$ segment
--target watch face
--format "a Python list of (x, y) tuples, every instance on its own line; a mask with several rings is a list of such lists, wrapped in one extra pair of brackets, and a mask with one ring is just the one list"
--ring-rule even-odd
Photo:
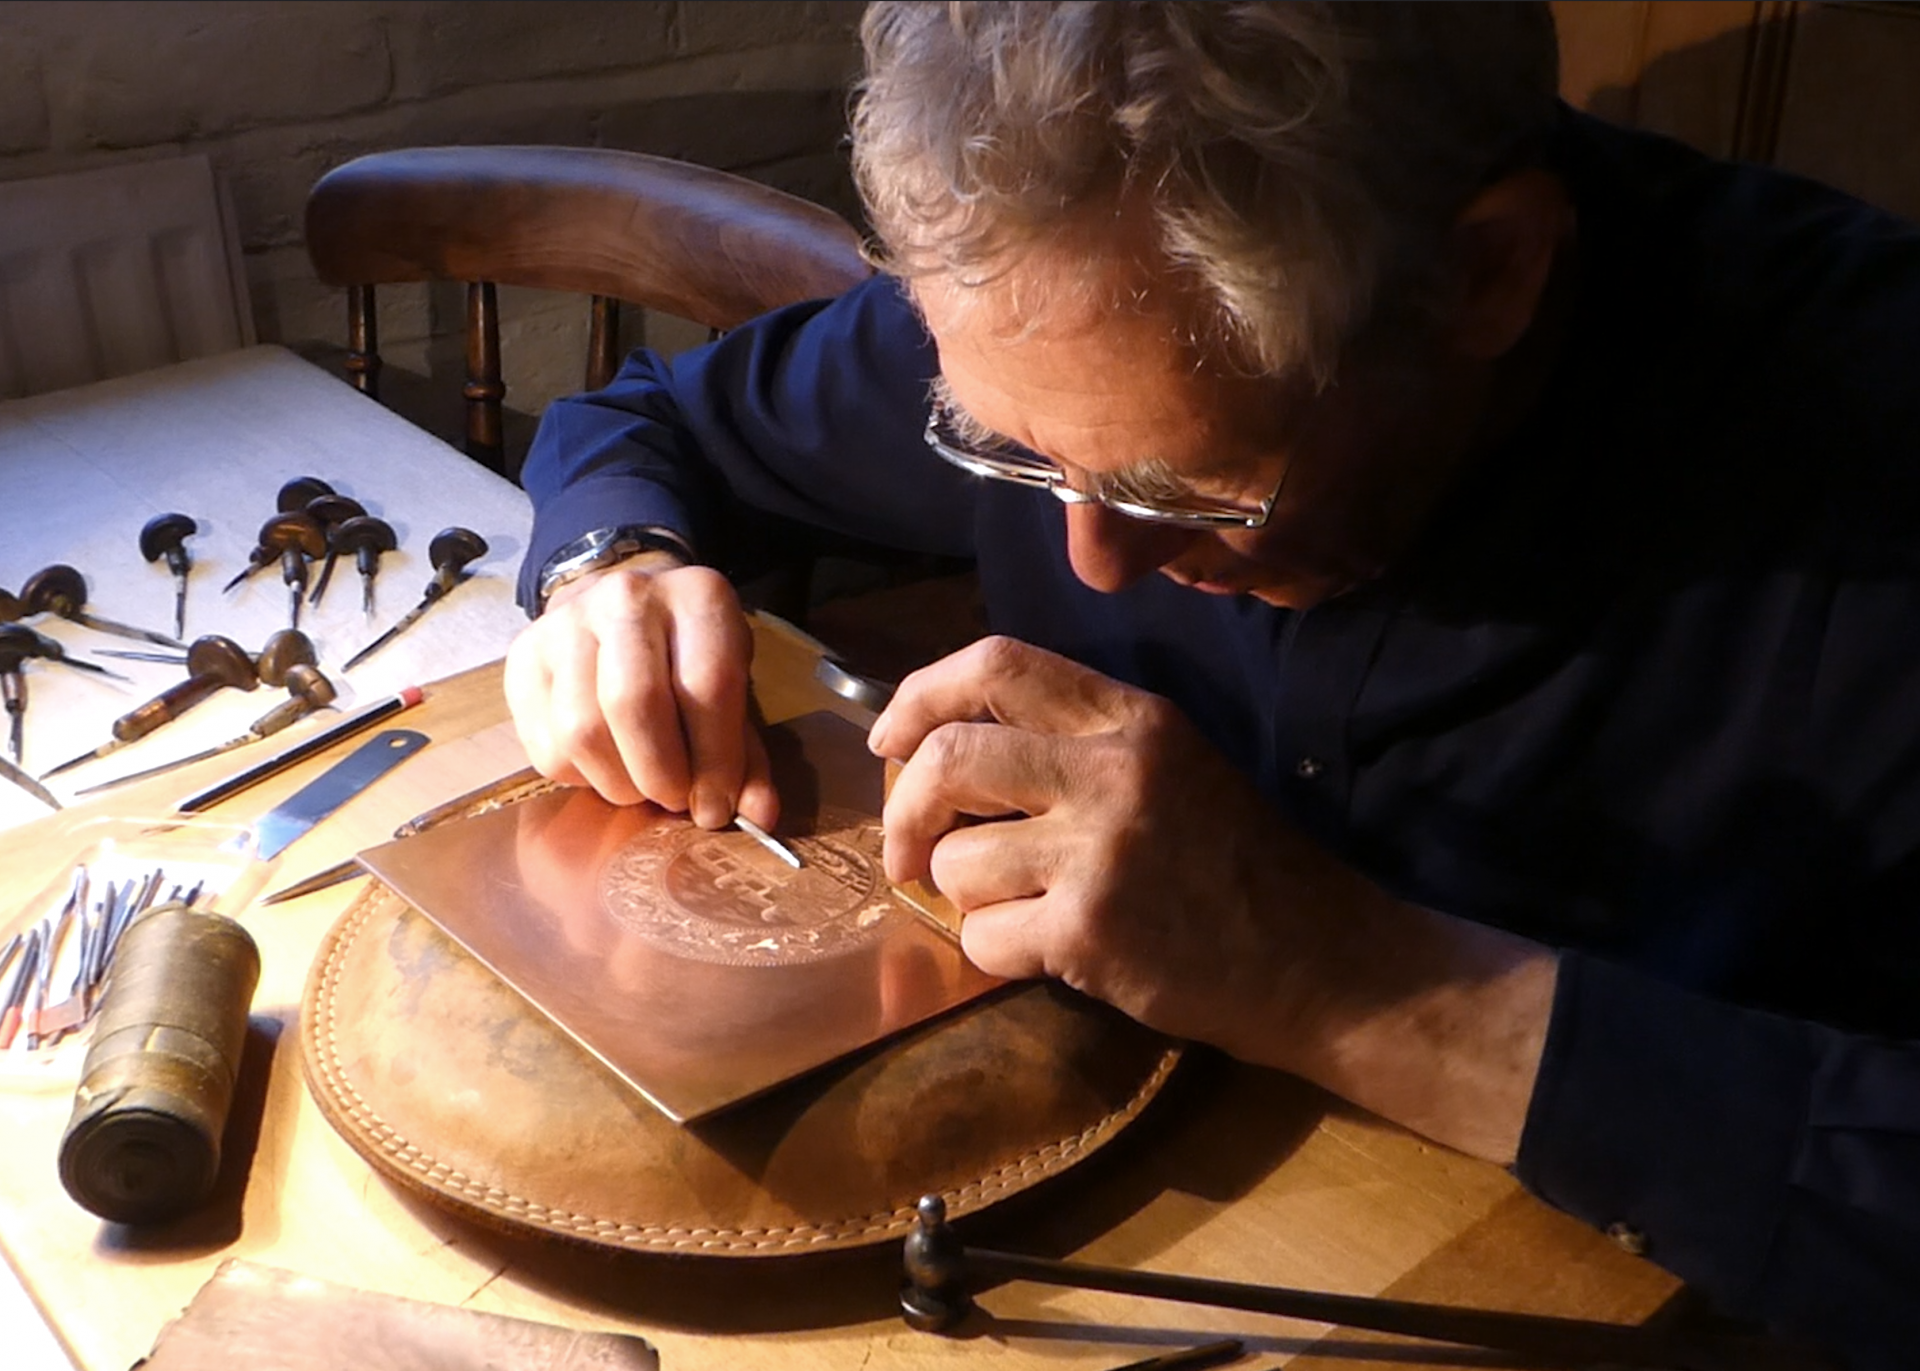
[(599, 531), (588, 535), (572, 546), (572, 551), (559, 563), (562, 570), (581, 570), (588, 569), (612, 557), (617, 546), (613, 533), (606, 531)]
[(609, 531), (599, 531), (566, 546), (539, 579), (539, 599), (542, 606), (556, 589), (579, 576), (615, 561), (619, 554)]
[(570, 581), (589, 572), (610, 566), (628, 557), (649, 551), (669, 552), (684, 559), (691, 559), (691, 551), (682, 540), (668, 531), (621, 526), (617, 528), (595, 530), (563, 546), (554, 556), (539, 578), (537, 589), (537, 606), (543, 610), (552, 593)]

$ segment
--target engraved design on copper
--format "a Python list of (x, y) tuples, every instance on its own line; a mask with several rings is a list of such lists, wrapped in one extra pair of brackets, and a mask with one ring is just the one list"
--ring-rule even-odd
[(791, 966), (841, 956), (879, 940), (897, 919), (910, 917), (894, 899), (879, 872), (882, 832), (870, 817), (824, 807), (812, 836), (786, 839), (807, 865), (796, 872), (744, 834), (729, 830), (709, 832), (680, 821), (650, 829), (624, 845), (607, 864), (600, 881), (601, 905), (615, 921), (658, 948), (693, 960), (731, 965)]

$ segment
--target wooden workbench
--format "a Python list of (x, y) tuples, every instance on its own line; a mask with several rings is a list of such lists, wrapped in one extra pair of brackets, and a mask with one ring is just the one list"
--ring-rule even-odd
[[(228, 1143), (231, 1165), (208, 1211), (153, 1234), (104, 1226), (66, 1198), (53, 1169), (78, 1054), (36, 1080), (13, 1078), (0, 1087), (0, 1242), (83, 1371), (123, 1371), (226, 1257), (242, 1257), (353, 1285), (577, 1326), (638, 1331), (658, 1345), (668, 1368), (944, 1367), (969, 1359), (1011, 1368), (1105, 1366), (1229, 1331), (1302, 1367), (1363, 1340), (1347, 1333), (1306, 1354), (1325, 1329), (1275, 1319), (1022, 1285), (993, 1290), (961, 1339), (910, 1332), (894, 1311), (898, 1253), (890, 1249), (804, 1259), (679, 1259), (617, 1255), (502, 1237), (424, 1206), (387, 1185), (329, 1129), (306, 1094), (298, 1063), (296, 1008), (316, 944), (356, 891), (357, 882), (245, 916), (263, 951), (264, 973), (254, 1008), (259, 1052)], [(1503, 1170), (1450, 1153), (1346, 1108), (1287, 1077), (1200, 1056), (1137, 1129), (1066, 1178), (985, 1216), (972, 1241), (1112, 1265), (1617, 1320), (1642, 1320), (1675, 1290), (1670, 1277), (1527, 1197)], [(523, 765), (492, 666), (438, 683), (404, 722), (429, 733), (435, 744), (296, 846), (275, 884), (383, 839), (406, 817)], [(199, 777), (188, 771), (0, 835), (0, 868), (35, 885), (57, 877), (93, 818), (152, 810)], [(800, 635), (763, 623), (755, 672), (762, 707), (772, 721), (830, 702), (811, 680), (812, 648)], [(314, 762), (215, 812), (248, 819), (303, 782)]]

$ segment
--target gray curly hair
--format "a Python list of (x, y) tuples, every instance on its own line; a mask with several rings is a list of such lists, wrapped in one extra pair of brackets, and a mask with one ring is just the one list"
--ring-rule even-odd
[(1461, 207), (1490, 180), (1538, 158), (1556, 118), (1557, 51), (1546, 3), (1155, 3), (1115, 0), (935, 2), (877, 0), (862, 20), (867, 67), (852, 116), (855, 175), (877, 235), (876, 260), (906, 278), (941, 272), (975, 285), (1014, 265), (1023, 251), (1084, 224), (1090, 212), (1135, 194), (1147, 196), (1163, 256), (1194, 282), (1213, 317), (1202, 321), (1235, 365), (1264, 375), (1303, 371), (1324, 386), (1362, 331), (1387, 320), (1416, 324), (1437, 318), (1449, 295), (1448, 233)]

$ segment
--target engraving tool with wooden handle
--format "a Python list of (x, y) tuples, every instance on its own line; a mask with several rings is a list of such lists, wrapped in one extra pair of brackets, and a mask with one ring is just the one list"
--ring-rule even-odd
[(107, 755), (143, 737), (178, 717), (222, 688), (231, 687), (250, 691), (258, 687), (259, 675), (253, 658), (231, 639), (218, 635), (206, 635), (196, 640), (187, 653), (188, 678), (115, 720), (112, 726), (112, 740), (43, 772), (43, 779)]
[(469, 529), (452, 526), (436, 534), (429, 545), (429, 559), (435, 570), (434, 579), (428, 583), (418, 604), (384, 632), (349, 658), (342, 669), (350, 670), (401, 634), (468, 577), (465, 566), (487, 554), (489, 546), (483, 537)]

